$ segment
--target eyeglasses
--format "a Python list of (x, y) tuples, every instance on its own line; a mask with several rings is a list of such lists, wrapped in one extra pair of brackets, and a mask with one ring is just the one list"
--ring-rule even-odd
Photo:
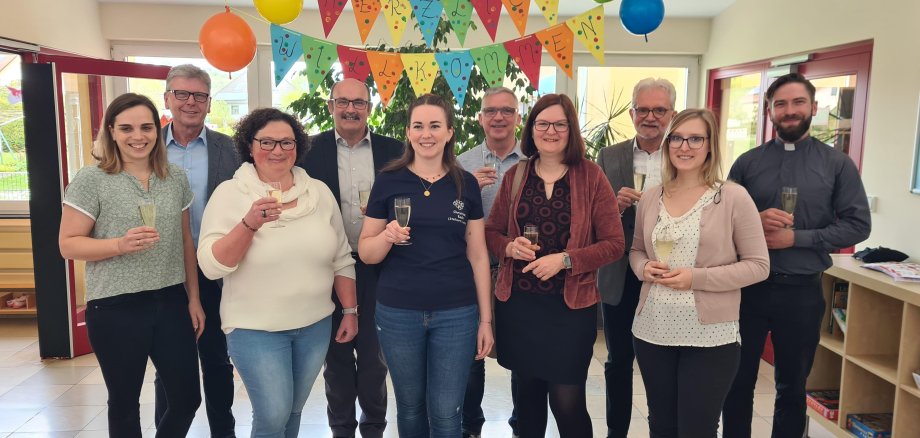
[(195, 102), (203, 103), (209, 101), (210, 97), (208, 93), (200, 92), (192, 92), (184, 90), (169, 90), (169, 92), (173, 93), (176, 99), (182, 101), (187, 101), (190, 96), (193, 97)]
[(357, 99), (351, 100), (343, 98), (337, 98), (335, 99), (329, 99), (329, 102), (334, 103), (335, 107), (341, 109), (345, 109), (351, 104), (355, 110), (363, 110), (367, 108), (369, 104), (369, 101), (361, 99)]
[(267, 151), (273, 151), (276, 147), (280, 145), (282, 150), (287, 151), (293, 150), (296, 146), (296, 141), (289, 139), (276, 140), (268, 138), (255, 138), (253, 139), (259, 143), (261, 149)]
[(550, 122), (542, 120), (538, 120), (533, 125), (535, 130), (540, 131), (548, 131), (550, 126), (553, 126), (554, 130), (559, 133), (567, 132), (569, 129), (569, 122), (565, 121)]
[(684, 142), (687, 142), (689, 149), (698, 149), (702, 147), (704, 143), (709, 137), (699, 136), (693, 136), (685, 138), (678, 135), (671, 135), (667, 137), (670, 148), (677, 149), (681, 148)]
[(510, 117), (516, 114), (517, 111), (516, 108), (508, 107), (495, 108), (493, 107), (484, 108), (481, 112), (486, 118), (493, 118), (500, 113), (503, 117)]
[(655, 118), (659, 119), (666, 115), (670, 110), (670, 109), (662, 107), (649, 108), (641, 107), (634, 107), (633, 109), (635, 113), (638, 117), (643, 118), (647, 117), (651, 112)]

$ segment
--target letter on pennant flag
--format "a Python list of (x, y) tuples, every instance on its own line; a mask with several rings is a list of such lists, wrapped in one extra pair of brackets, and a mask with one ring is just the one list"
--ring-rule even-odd
[(352, 78), (364, 83), (370, 74), (370, 68), (366, 51), (359, 49), (352, 48), (347, 46), (338, 45), (337, 49), (342, 70), (345, 78)]
[(403, 63), (400, 54), (388, 52), (368, 51), (366, 53), (377, 89), (383, 103), (383, 106), (386, 107), (401, 77), (403, 70)]
[(273, 24), (270, 27), (272, 42), (272, 55), (274, 63), (274, 81), (276, 88), (292, 67), (300, 58), (303, 53), (301, 45), (302, 34), (289, 30), (277, 25)]
[(435, 77), (438, 71), (438, 65), (433, 53), (422, 53), (410, 54), (406, 53), (401, 55), (402, 60), (406, 74), (415, 93), (416, 98), (431, 91)]
[(493, 42), (496, 40), (497, 29), (501, 8), (501, 0), (470, 0), (488, 34)]
[(592, 54), (602, 66), (604, 63), (604, 12), (603, 6), (598, 6), (590, 10), (565, 22), (574, 35)]
[(572, 64), (574, 37), (573, 33), (564, 22), (555, 26), (534, 33), (541, 43), (556, 61), (559, 66), (564, 70), (569, 78), (572, 78), (573, 71)]
[(420, 29), (426, 42), (429, 47), (433, 46), (433, 40), (435, 32), (439, 24), (443, 7), (442, 3), (438, 0), (410, 0), (417, 21)]
[(351, 0), (356, 22), (362, 43), (365, 43), (368, 36), (380, 12), (381, 8), (380, 0)]
[(525, 35), (529, 8), (530, 4), (530, 0), (501, 0), (505, 7), (508, 13), (522, 37)]
[(408, 23), (408, 20), (411, 15), (411, 5), (409, 0), (382, 0), (382, 8), (383, 14), (392, 37), (394, 46), (399, 46), (404, 32)]
[(322, 23), (324, 31), (324, 35), (328, 37), (328, 36), (341, 14), (346, 4), (346, 0), (318, 0), (318, 6), (322, 19)]
[(495, 87), (502, 86), (506, 71), (509, 58), (509, 54), (501, 43), (488, 46), (475, 48), (471, 49), (471, 53), (475, 63), (483, 77), (487, 80), (489, 87)]
[(443, 76), (444, 76), (460, 107), (462, 107), (467, 93), (469, 80), (473, 64), (473, 60), (469, 52), (465, 50), (435, 53), (436, 58)]
[(534, 89), (539, 88), (539, 77), (542, 58), (542, 47), (540, 42), (536, 36), (532, 34), (519, 39), (511, 40), (504, 43), (504, 47), (510, 56), (521, 69), (530, 82), (530, 84)]
[(303, 58), (306, 64), (306, 72), (308, 79), (309, 93), (315, 92), (322, 80), (329, 72), (333, 63), (338, 57), (336, 48), (336, 44), (323, 40), (304, 35), (302, 38), (302, 46)]
[(557, 25), (559, 0), (534, 0), (547, 20), (550, 25)]
[(472, 5), (469, 0), (444, 0), (444, 8), (450, 25), (457, 37), (461, 45), (465, 45), (465, 38), (471, 22), (473, 9)]

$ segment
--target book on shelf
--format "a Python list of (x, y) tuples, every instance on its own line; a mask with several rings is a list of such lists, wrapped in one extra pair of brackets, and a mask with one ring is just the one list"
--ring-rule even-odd
[[(846, 309), (848, 301), (848, 293), (849, 283), (844, 281), (836, 280), (833, 284), (830, 298), (828, 301), (828, 311), (830, 316), (828, 319), (826, 328), (828, 333), (833, 334), (835, 333), (834, 326), (836, 320), (839, 325), (839, 321), (833, 316), (836, 309)], [(840, 325), (840, 332), (845, 333), (845, 329), (844, 325)]]
[(807, 406), (814, 410), (829, 420), (836, 421), (839, 413), (839, 390), (823, 390), (821, 391), (808, 391), (806, 394), (806, 400)]
[(846, 314), (847, 310), (843, 309), (835, 308), (833, 311), (833, 318), (837, 323), (841, 330), (844, 335), (846, 334), (847, 328)]
[(912, 262), (883, 262), (881, 263), (871, 263), (863, 264), (862, 267), (878, 271), (886, 274), (893, 278), (896, 281), (920, 282), (920, 264)]
[(891, 434), (893, 415), (890, 413), (881, 413), (877, 414), (851, 414), (847, 415), (847, 429), (856, 436), (860, 438), (890, 438)]

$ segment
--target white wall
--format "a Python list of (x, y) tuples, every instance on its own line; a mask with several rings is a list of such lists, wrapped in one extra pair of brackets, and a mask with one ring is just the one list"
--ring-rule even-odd
[(109, 44), (102, 35), (99, 16), (99, 7), (96, 0), (3, 0), (0, 16), (0, 36), (82, 55), (109, 59)]
[(872, 214), (873, 228), (871, 236), (865, 245), (893, 247), (909, 254), (915, 260), (920, 259), (920, 233), (915, 231), (920, 219), (920, 196), (910, 194), (908, 188), (910, 181), (918, 120), (918, 98), (920, 94), (920, 47), (915, 30), (920, 13), (920, 3), (915, 0), (889, 0), (872, 2), (863, 0), (737, 0), (735, 4), (713, 20), (708, 51), (704, 55), (703, 70), (726, 66), (872, 39), (874, 46), (870, 77), (862, 176), (868, 194), (878, 196), (878, 211)]

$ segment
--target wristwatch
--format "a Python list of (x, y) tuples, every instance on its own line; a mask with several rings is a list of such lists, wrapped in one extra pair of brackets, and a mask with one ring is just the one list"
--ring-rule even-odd
[(355, 314), (353, 315), (358, 316), (358, 306), (356, 305), (355, 307), (347, 308), (343, 308), (342, 311), (342, 315)]
[(569, 254), (565, 252), (562, 253), (563, 258), (562, 261), (563, 261), (563, 265), (565, 269), (571, 269), (572, 267), (572, 263)]

